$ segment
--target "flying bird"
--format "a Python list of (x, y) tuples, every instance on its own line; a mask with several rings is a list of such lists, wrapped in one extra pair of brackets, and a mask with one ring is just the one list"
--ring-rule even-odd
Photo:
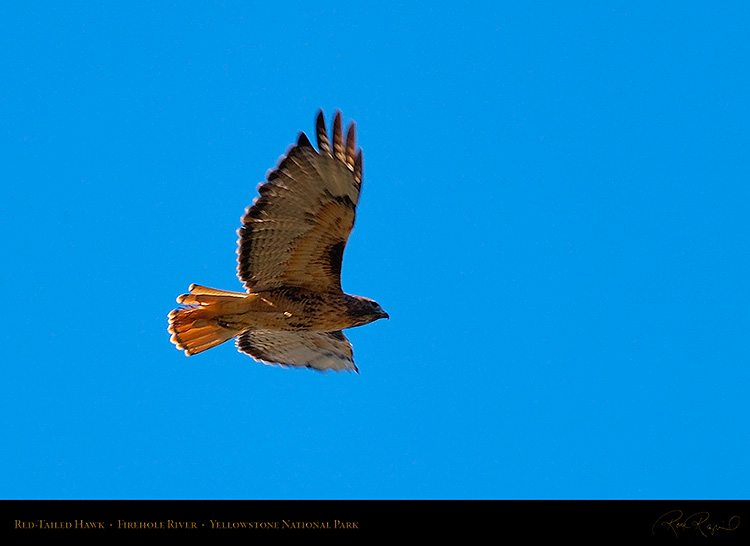
[(188, 356), (197, 354), (234, 338), (238, 350), (263, 363), (293, 367), (309, 367), (317, 370), (358, 371), (353, 359), (352, 346), (341, 330), (364, 325), (389, 315), (372, 299), (344, 294), (341, 285), (341, 272), (344, 249), (353, 226), (362, 183), (362, 150), (356, 147), (355, 123), (351, 122), (344, 137), (340, 111), (334, 115), (330, 140), (323, 113), (319, 110), (316, 124), (317, 152), (304, 132), (258, 187), (259, 195), (246, 210), (238, 230), (237, 274), (246, 292), (225, 291), (192, 284), (188, 293), (176, 298), (181, 307), (169, 313), (168, 319), (171, 342)]

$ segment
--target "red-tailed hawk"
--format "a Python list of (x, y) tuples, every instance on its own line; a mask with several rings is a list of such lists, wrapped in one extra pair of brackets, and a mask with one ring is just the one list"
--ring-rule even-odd
[(233, 292), (191, 285), (188, 293), (178, 297), (177, 302), (183, 306), (171, 312), (168, 319), (172, 342), (189, 357), (236, 337), (236, 348), (261, 362), (286, 366), (304, 366), (319, 370), (356, 371), (351, 344), (343, 334), (342, 329), (363, 325), (388, 316), (374, 300), (343, 293), (341, 285), (341, 271), (343, 252), (353, 225), (362, 182), (362, 151), (356, 148), (354, 123), (350, 124), (344, 140), (340, 111), (334, 116), (331, 145), (322, 111), (317, 116), (316, 132), (318, 147), (316, 151), (304, 132), (258, 188), (259, 195), (245, 212), (238, 230), (238, 275), (247, 292)]

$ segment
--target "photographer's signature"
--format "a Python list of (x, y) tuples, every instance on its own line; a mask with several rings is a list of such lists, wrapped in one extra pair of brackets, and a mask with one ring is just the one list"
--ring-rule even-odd
[(682, 510), (674, 510), (666, 513), (657, 519), (652, 526), (652, 534), (654, 535), (661, 530), (670, 531), (679, 539), (680, 533), (689, 532), (697, 532), (704, 536), (712, 536), (721, 532), (736, 530), (739, 526), (740, 522), (740, 518), (737, 514), (724, 521), (714, 522), (710, 521), (710, 514), (707, 512), (696, 512), (685, 516)]

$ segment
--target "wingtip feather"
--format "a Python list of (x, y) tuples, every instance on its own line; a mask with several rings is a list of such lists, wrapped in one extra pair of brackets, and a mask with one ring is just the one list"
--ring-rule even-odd
[(344, 148), (342, 124), (342, 116), (341, 111), (337, 110), (334, 117), (332, 134), (334, 155), (339, 160), (346, 163), (345, 148)]
[(305, 133), (304, 132), (300, 132), (297, 143), (297, 146), (300, 147), (314, 149), (309, 139)]
[(363, 176), (363, 153), (360, 147), (355, 159), (354, 166), (354, 176), (357, 183), (361, 184)]
[(345, 153), (347, 166), (352, 170), (354, 170), (356, 157), (356, 124), (352, 121), (349, 125), (347, 130), (346, 141), (346, 151)]
[(316, 121), (316, 135), (319, 151), (321, 154), (325, 154), (331, 156), (331, 149), (325, 122), (325, 118), (322, 109), (320, 109)]

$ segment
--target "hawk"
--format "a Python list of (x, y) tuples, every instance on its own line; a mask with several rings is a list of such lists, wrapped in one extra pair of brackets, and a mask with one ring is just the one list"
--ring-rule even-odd
[(389, 315), (372, 299), (344, 294), (341, 285), (341, 271), (344, 249), (353, 226), (362, 183), (362, 150), (356, 148), (355, 123), (351, 122), (344, 138), (340, 111), (334, 116), (330, 141), (323, 112), (319, 110), (316, 124), (317, 152), (304, 132), (258, 188), (259, 195), (246, 210), (238, 230), (237, 274), (247, 292), (232, 292), (191, 284), (188, 293), (176, 298), (181, 307), (168, 314), (170, 340), (189, 357), (235, 338), (238, 350), (263, 363), (320, 370), (358, 371), (353, 359), (352, 346), (341, 330), (364, 325)]

